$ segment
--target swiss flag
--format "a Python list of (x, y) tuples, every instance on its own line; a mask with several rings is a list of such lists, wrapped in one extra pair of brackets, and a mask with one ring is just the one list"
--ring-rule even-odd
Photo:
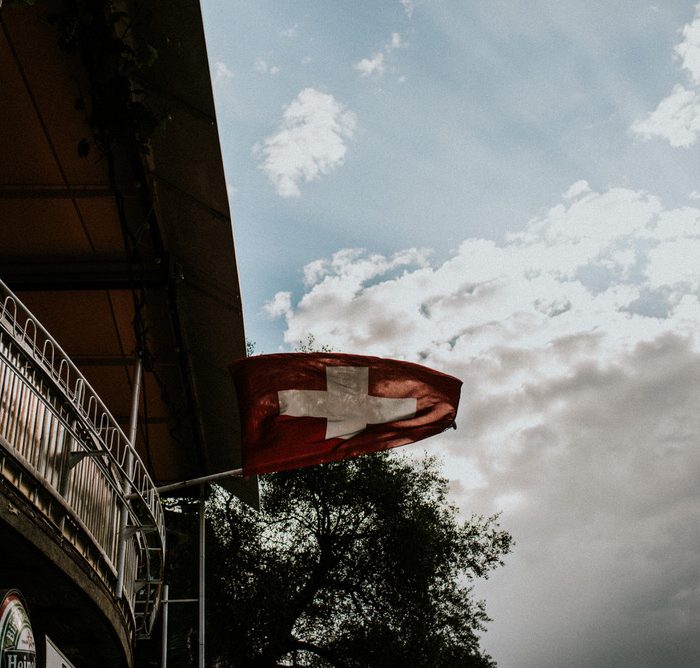
[(413, 363), (372, 357), (334, 353), (289, 353), (255, 356), (235, 361), (229, 367), (236, 385), (243, 432), (242, 461), (244, 475), (285, 470), (333, 461), (403, 445), (429, 437), (454, 425), (462, 382), (456, 378)]

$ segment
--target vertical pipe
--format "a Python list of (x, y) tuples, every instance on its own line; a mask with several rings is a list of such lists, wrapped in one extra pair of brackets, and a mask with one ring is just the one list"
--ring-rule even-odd
[(199, 655), (198, 668), (204, 668), (205, 663), (205, 565), (206, 561), (205, 552), (205, 485), (200, 485), (199, 515)]
[[(129, 435), (129, 441), (127, 445), (126, 470), (126, 475), (123, 485), (123, 490), (126, 498), (131, 492), (131, 479), (133, 475), (133, 454), (135, 450), (136, 437), (138, 422), (138, 411), (142, 374), (142, 359), (138, 357), (134, 378), (131, 409)], [(128, 521), (128, 499), (121, 507), (120, 525), (117, 561), (117, 587), (116, 594), (117, 598), (121, 598), (124, 584), (124, 575), (127, 537), (124, 531)]]
[(167, 668), (168, 640), (168, 618), (169, 596), (169, 585), (163, 585), (162, 596), (162, 650), (161, 654), (162, 658), (161, 663), (161, 668)]

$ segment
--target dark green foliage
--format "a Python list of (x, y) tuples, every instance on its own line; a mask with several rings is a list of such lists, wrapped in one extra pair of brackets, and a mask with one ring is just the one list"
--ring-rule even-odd
[[(93, 134), (92, 139), (102, 154), (108, 153), (116, 142), (139, 153), (148, 153), (150, 137), (165, 120), (165, 116), (156, 116), (144, 103), (143, 92), (134, 87), (133, 82), (142, 70), (151, 66), (158, 57), (158, 50), (151, 44), (138, 45), (133, 38), (135, 23), (148, 23), (152, 17), (135, 9), (132, 17), (118, 10), (111, 0), (65, 0), (63, 11), (48, 18), (58, 29), (58, 43), (64, 51), (79, 55), (88, 74), (89, 88), (88, 92), (89, 106), (81, 95), (76, 102), (76, 108), (84, 111)], [(85, 158), (90, 150), (84, 146), (88, 140), (84, 138), (80, 141), (79, 154)]]
[[(511, 546), (511, 536), (499, 528), (495, 518), (472, 518), (462, 524), (447, 497), (447, 482), (432, 457), (417, 462), (386, 452), (328, 465), (266, 476), (262, 480), (263, 509), (259, 514), (220, 490), (209, 501), (208, 512), (212, 526), (208, 560), (210, 579), (208, 586), (208, 653), (212, 663), (217, 656), (222, 666), (413, 666), (418, 667), (493, 666), (491, 659), (480, 652), (477, 633), (487, 619), (482, 602), (471, 599), (470, 581), (497, 567)], [(173, 573), (174, 579), (191, 576), (184, 573)]]
[[(153, 65), (159, 56), (158, 49), (152, 44), (139, 42), (135, 34), (151, 22), (152, 16), (140, 10), (137, 2), (130, 14), (118, 9), (118, 4), (110, 0), (64, 0), (62, 10), (48, 15), (47, 20), (57, 28), (57, 43), (65, 52), (78, 56), (87, 73), (88, 89), (76, 99), (75, 108), (84, 114), (93, 136), (80, 139), (77, 149), (80, 157), (88, 157), (93, 143), (102, 155), (108, 155), (116, 143), (139, 155), (149, 153), (150, 139), (156, 130), (163, 127), (168, 118), (168, 113), (155, 113), (147, 105), (144, 91), (134, 85), (145, 70)], [(6, 0), (4, 5), (33, 5), (37, 0)]]
[(299, 340), (294, 350), (296, 352), (306, 353), (317, 352), (332, 352), (332, 348), (326, 345), (319, 345), (317, 342), (313, 333), (308, 333), (306, 341)]

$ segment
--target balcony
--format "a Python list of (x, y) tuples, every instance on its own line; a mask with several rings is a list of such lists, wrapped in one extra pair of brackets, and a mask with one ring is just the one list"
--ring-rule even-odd
[[(111, 619), (121, 623), (126, 646), (133, 646), (132, 639), (149, 636), (157, 613), (163, 572), (165, 531), (159, 497), (153, 482), (129, 440), (101, 400), (64, 351), (12, 292), (0, 281), (0, 482), (11, 509), (22, 507), (43, 535), (40, 551), (47, 555), (62, 550), (112, 602)], [(123, 564), (123, 585), (119, 591), (120, 560)], [(46, 541), (53, 541), (54, 548), (46, 547)], [(79, 583), (83, 592), (90, 588)]]
[[(121, 8), (135, 13), (122, 19), (139, 44), (158, 44), (158, 60), (138, 73), (137, 85), (156, 114), (168, 114), (167, 131), (153, 134), (149, 156), (137, 154), (129, 141), (115, 142), (108, 161), (94, 146), (89, 156), (81, 156), (77, 146), (93, 133), (85, 111), (75, 100), (90, 91), (90, 62), (62, 47), (58, 15), (73, 4), (50, 0), (33, 4), (0, 2), (0, 78), (4, 90), (0, 134), (0, 213), (4, 241), (0, 246), (0, 277), (17, 296), (0, 286), (0, 586), (23, 591), (33, 623), (54, 640), (76, 666), (125, 667), (133, 664), (134, 640), (149, 633), (156, 611), (163, 559), (163, 528), (154, 487), (240, 467), (240, 435), (235, 390), (225, 366), (246, 352), (235, 252), (199, 0), (147, 0)], [(135, 443), (126, 443), (137, 350), (143, 351), (142, 403)], [(226, 487), (253, 505), (258, 500), (256, 479), (224, 481)], [(119, 563), (123, 564), (123, 586), (118, 587)]]

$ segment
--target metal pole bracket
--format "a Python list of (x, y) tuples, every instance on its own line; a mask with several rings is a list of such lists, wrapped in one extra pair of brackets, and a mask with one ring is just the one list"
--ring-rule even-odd
[(75, 467), (82, 460), (87, 457), (97, 457), (108, 456), (110, 453), (106, 450), (97, 450), (93, 451), (70, 452), (68, 455), (68, 468), (71, 469)]

